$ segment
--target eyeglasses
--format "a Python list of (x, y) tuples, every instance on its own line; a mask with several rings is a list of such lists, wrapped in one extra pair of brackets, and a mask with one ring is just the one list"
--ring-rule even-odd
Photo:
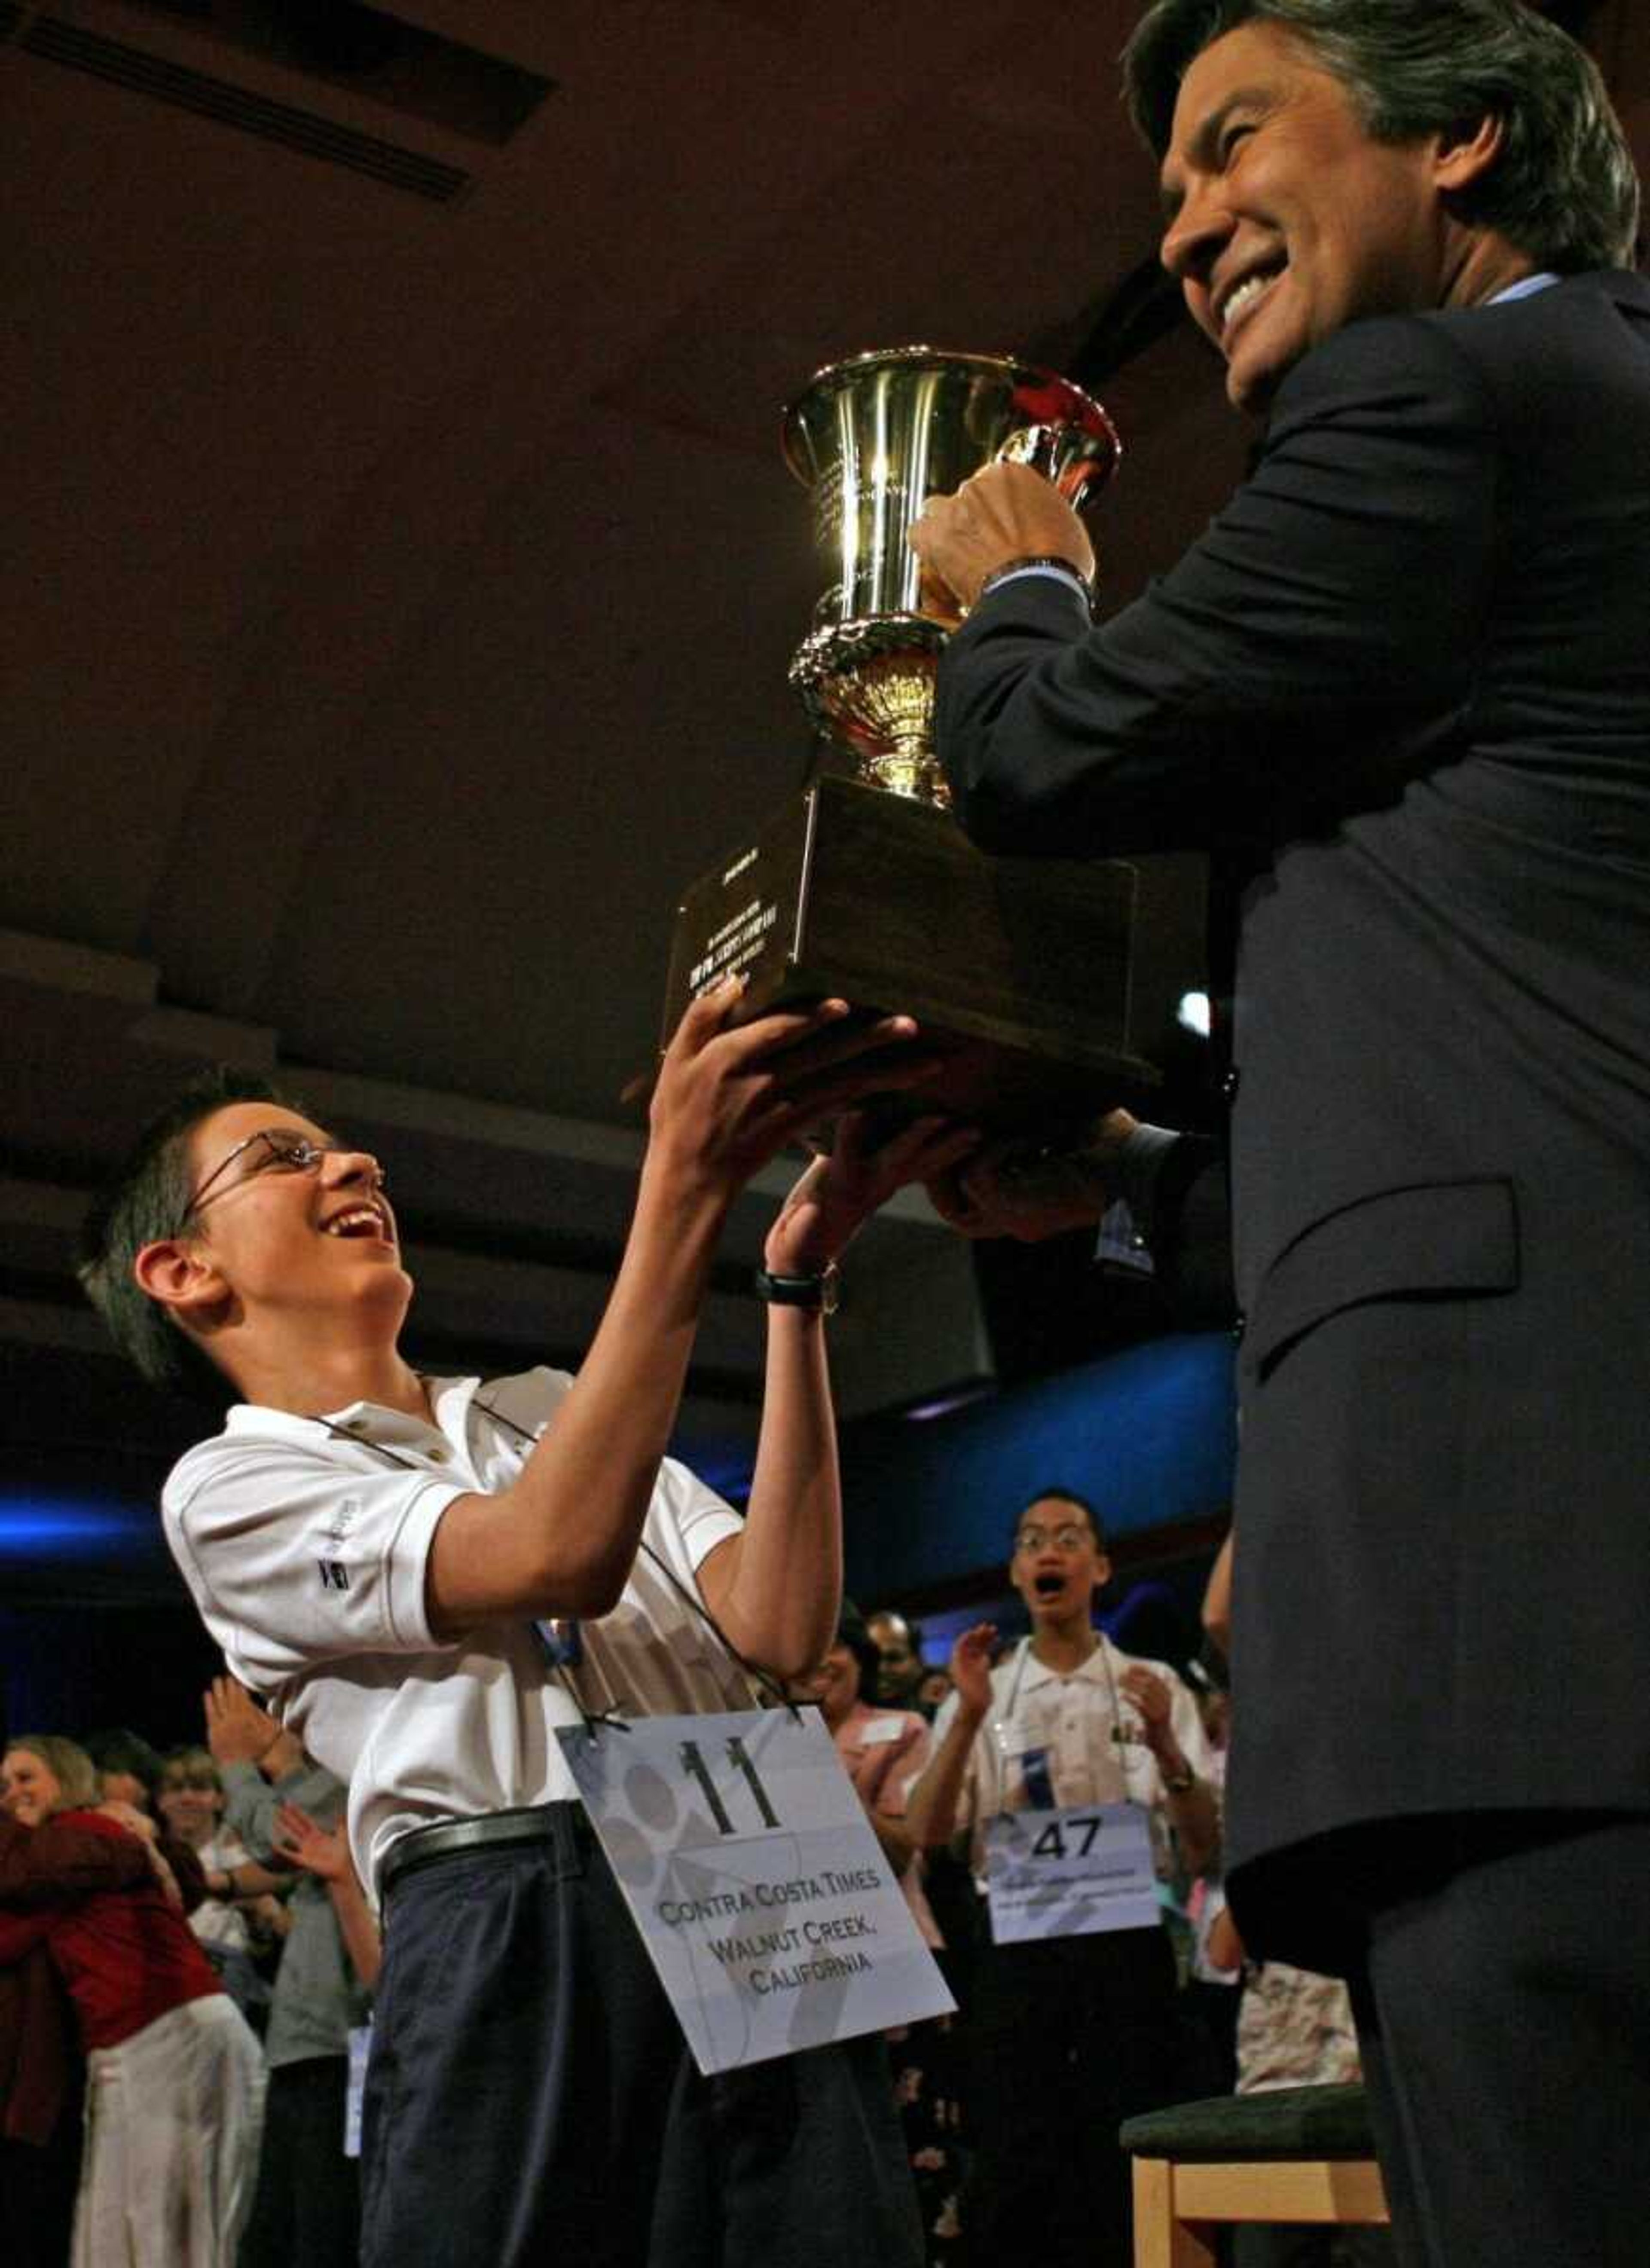
[(1067, 1524), (1050, 1531), (1034, 1526), (1023, 1527), (1015, 1536), (1015, 1551), (1033, 1555), (1051, 1545), (1064, 1552), (1074, 1552), (1094, 1543), (1093, 1534), (1085, 1525)]
[[(193, 1192), (172, 1234), (180, 1234), (201, 1208), (207, 1196), (239, 1159), (251, 1152), (251, 1162), (237, 1179), (238, 1183), (270, 1173), (314, 1174), (335, 1145), (316, 1144), (281, 1128), (257, 1130), (235, 1145)], [(384, 1186), (384, 1174), (374, 1167), (373, 1188)]]

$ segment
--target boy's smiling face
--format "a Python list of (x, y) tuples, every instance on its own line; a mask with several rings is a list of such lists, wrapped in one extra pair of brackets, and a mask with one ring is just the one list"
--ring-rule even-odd
[[(222, 1277), (242, 1314), (324, 1314), (381, 1307), (396, 1331), (413, 1287), (401, 1265), (396, 1224), (376, 1160), (365, 1152), (340, 1147), (326, 1130), (291, 1110), (262, 1101), (226, 1105), (195, 1127), (188, 1141), (190, 1188), (196, 1190), (216, 1175), (179, 1240)], [(268, 1131), (319, 1147), (325, 1154), (307, 1169), (286, 1161), (269, 1145), (253, 1138)]]

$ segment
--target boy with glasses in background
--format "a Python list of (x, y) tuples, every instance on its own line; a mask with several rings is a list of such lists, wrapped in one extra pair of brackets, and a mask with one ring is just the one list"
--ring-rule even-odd
[[(958, 1638), (950, 1660), (954, 1690), (936, 1719), (932, 1760), (909, 1798), (906, 1826), (919, 1845), (966, 1848), (982, 1889), (986, 1887), (991, 1822), (1002, 1813), (1050, 1813), (1055, 1846), (1066, 1831), (1051, 1815), (1078, 1807), (1125, 1806), (1147, 1816), (1157, 1871), (1201, 1872), (1215, 1862), (1219, 1829), (1204, 1736), (1195, 1697), (1168, 1666), (1131, 1659), (1092, 1625), (1093, 1602), (1111, 1573), (1099, 1517), (1088, 1501), (1061, 1488), (1042, 1490), (1020, 1517), (1009, 1573), (1031, 1619), (1031, 1632), (991, 1668), (997, 1631), (981, 1623)], [(968, 2092), (974, 2161), (960, 2206), (968, 2262), (1036, 2257), (1047, 2268), (1126, 2268), (1132, 2256), (1128, 2168), (1116, 2139), (1123, 2120), (1174, 2100), (1182, 2090), (1175, 1964), (1166, 1929), (1156, 1922), (991, 1943), (976, 1960), (967, 2036), (980, 2074)]]

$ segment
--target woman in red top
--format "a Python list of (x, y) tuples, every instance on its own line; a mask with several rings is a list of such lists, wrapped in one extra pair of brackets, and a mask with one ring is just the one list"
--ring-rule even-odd
[[(9, 1900), (0, 1906), (0, 1962), (19, 1962), (34, 1945), (46, 1946), (72, 2000), (88, 2066), (86, 2146), (75, 2220), (73, 2268), (230, 2268), (254, 2178), (264, 2074), (255, 2038), (227, 1997), (157, 1868), (132, 1886), (76, 1895), (73, 1885), (60, 1885), (63, 1902), (26, 1911)], [(82, 1750), (53, 1736), (22, 1736), (11, 1742), (0, 1770), (0, 1800), (13, 1821), (28, 1829), (57, 1816), (94, 1834), (120, 1837), (153, 1825), (125, 1810), (118, 1819), (96, 1810), (95, 1773)]]

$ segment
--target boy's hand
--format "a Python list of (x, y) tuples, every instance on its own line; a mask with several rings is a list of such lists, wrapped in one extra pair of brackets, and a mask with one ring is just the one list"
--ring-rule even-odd
[(832, 1151), (810, 1164), (789, 1195), (767, 1238), (763, 1265), (777, 1275), (817, 1274), (839, 1257), (862, 1224), (901, 1187), (949, 1173), (979, 1148), (983, 1138), (976, 1130), (936, 1117), (919, 1118), (873, 1146), (866, 1114), (850, 1111), (837, 1121)]
[(932, 1069), (932, 1058), (911, 1047), (917, 1027), (910, 1017), (890, 1015), (872, 1024), (849, 1023), (849, 1004), (832, 998), (807, 1010), (779, 1012), (736, 1027), (729, 1020), (743, 991), (743, 979), (733, 978), (689, 1005), (663, 1057), (650, 1110), (649, 1167), (677, 1173), (687, 1182), (729, 1197), (807, 1128), (866, 1094), (914, 1086)]
[(983, 1622), (965, 1631), (954, 1643), (950, 1661), (950, 1673), (961, 1712), (977, 1721), (988, 1715), (991, 1705), (991, 1661), (998, 1638), (996, 1625)]

